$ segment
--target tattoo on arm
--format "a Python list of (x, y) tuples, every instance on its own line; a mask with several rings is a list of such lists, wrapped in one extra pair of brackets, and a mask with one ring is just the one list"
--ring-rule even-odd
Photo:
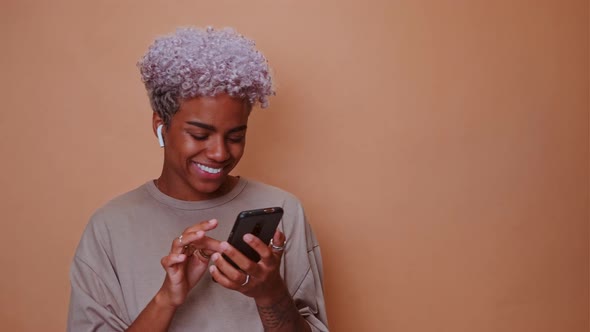
[(294, 332), (305, 331), (305, 325), (306, 323), (299, 313), (292, 299), (288, 294), (276, 303), (266, 306), (257, 306), (258, 311), (262, 321), (265, 331), (292, 331)]

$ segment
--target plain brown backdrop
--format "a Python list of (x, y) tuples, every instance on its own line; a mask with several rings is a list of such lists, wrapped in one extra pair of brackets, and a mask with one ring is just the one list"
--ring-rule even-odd
[(256, 110), (251, 118), (246, 156), (236, 173), (282, 187), (299, 196), (322, 245), (328, 310), (332, 331), (589, 331), (589, 1), (479, 0), (319, 1), (306, 0), (208, 1), (80, 1), (74, 0), (0, 1), (0, 134), (2, 230), (0, 234), (0, 328), (4, 331), (64, 331), (69, 292), (68, 268), (77, 243), (90, 214), (105, 201), (159, 175), (162, 153), (151, 130), (149, 104), (135, 64), (153, 38), (185, 25), (232, 26), (256, 41), (274, 68), (278, 93), (268, 110)]

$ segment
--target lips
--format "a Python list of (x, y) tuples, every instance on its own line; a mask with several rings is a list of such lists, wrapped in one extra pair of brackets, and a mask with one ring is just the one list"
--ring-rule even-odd
[(212, 174), (216, 174), (220, 173), (223, 169), (224, 167), (217, 168), (211, 167), (195, 162), (193, 162), (199, 169), (207, 173)]

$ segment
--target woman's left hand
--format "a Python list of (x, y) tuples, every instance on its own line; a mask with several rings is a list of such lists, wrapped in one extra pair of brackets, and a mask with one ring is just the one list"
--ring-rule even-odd
[[(210, 266), (210, 271), (215, 281), (226, 288), (236, 290), (248, 296), (258, 300), (267, 299), (271, 299), (283, 296), (285, 288), (279, 269), (286, 241), (285, 235), (281, 231), (276, 231), (273, 237), (273, 246), (268, 246), (255, 236), (247, 234), (243, 237), (244, 241), (258, 253), (262, 259), (257, 263), (252, 261), (232, 246), (225, 241), (220, 244), (221, 253), (216, 253), (211, 257), (215, 264)], [(227, 256), (241, 268), (241, 271), (235, 268), (222, 257), (221, 252)]]

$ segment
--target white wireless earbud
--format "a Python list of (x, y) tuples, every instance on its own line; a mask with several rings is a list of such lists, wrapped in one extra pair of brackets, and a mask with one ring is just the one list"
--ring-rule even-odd
[(157, 128), (157, 135), (160, 147), (164, 147), (165, 146), (162, 134), (162, 130), (163, 126), (161, 123)]

